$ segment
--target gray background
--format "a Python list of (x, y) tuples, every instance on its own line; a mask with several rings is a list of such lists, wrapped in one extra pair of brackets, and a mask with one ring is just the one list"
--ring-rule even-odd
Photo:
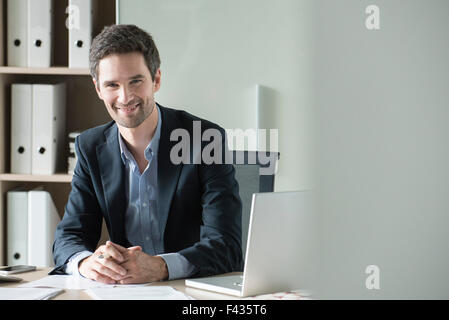
[[(449, 230), (449, 61), (449, 0), (387, 0), (221, 1), (183, 1), (132, 1), (138, 6), (130, 6), (123, 1), (119, 4), (120, 22), (138, 24), (153, 33), (162, 55), (164, 84), (158, 99), (172, 107), (188, 106), (189, 110), (229, 128), (252, 126), (252, 88), (257, 83), (272, 89), (273, 108), (265, 113), (274, 128), (279, 128), (281, 158), (276, 187), (277, 191), (310, 188), (316, 191), (316, 238), (309, 240), (318, 246), (315, 291), (320, 298), (449, 298), (448, 256)], [(380, 30), (369, 31), (365, 26), (365, 8), (372, 3), (380, 8)], [(365, 268), (369, 265), (377, 265), (380, 270), (380, 290), (367, 290)]]

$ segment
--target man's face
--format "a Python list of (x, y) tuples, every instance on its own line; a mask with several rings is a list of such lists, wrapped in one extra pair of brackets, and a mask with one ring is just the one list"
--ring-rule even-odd
[(104, 102), (108, 112), (112, 118), (119, 125), (128, 128), (137, 128), (151, 114), (155, 107), (154, 94), (159, 90), (161, 77), (160, 70), (158, 70), (153, 81), (147, 66), (141, 53), (135, 52), (123, 54), (114, 54), (107, 56), (100, 61), (98, 67), (98, 82), (94, 81), (98, 95)]

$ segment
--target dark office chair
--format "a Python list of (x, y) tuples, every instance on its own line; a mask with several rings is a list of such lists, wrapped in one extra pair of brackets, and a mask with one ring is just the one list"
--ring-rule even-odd
[(232, 151), (233, 155), (233, 162), (236, 172), (236, 179), (239, 184), (239, 192), (242, 202), (242, 243), (243, 257), (245, 258), (250, 216), (252, 197), (253, 193), (268, 192), (274, 192), (274, 187), (275, 173), (277, 161), (281, 155), (277, 152), (238, 151)]

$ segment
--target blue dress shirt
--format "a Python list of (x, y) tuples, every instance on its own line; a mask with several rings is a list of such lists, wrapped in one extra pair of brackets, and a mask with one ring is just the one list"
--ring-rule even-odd
[[(127, 209), (125, 215), (125, 231), (128, 242), (133, 246), (141, 246), (143, 251), (150, 255), (158, 255), (164, 259), (167, 265), (169, 276), (169, 280), (188, 277), (194, 273), (195, 268), (185, 257), (178, 253), (164, 253), (164, 229), (165, 223), (168, 217), (160, 215), (158, 209), (157, 160), (162, 121), (159, 108), (156, 104), (158, 115), (158, 121), (154, 136), (144, 151), (144, 155), (149, 164), (141, 174), (137, 163), (122, 138), (120, 132), (118, 134), (122, 161), (123, 161), (127, 178), (125, 187), (127, 200)], [(70, 274), (79, 274), (78, 269), (78, 265), (80, 261), (93, 253), (87, 251), (83, 251), (72, 256), (67, 266), (66, 272)]]

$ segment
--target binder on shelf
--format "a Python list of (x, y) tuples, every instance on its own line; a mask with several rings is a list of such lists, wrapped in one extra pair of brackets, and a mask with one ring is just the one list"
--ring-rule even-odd
[(7, 211), (7, 265), (26, 265), (28, 261), (28, 192), (20, 189), (7, 191), (6, 203)]
[(28, 0), (28, 46), (28, 67), (50, 67), (52, 58), (52, 4), (52, 0)]
[(32, 124), (32, 84), (12, 84), (11, 89), (11, 173), (24, 174), (31, 174), (32, 140), (31, 130)]
[(8, 0), (7, 3), (7, 65), (10, 66), (26, 67), (28, 64), (28, 18), (27, 14), (28, 10), (28, 0)]
[(32, 113), (32, 159), (31, 174), (53, 174), (60, 170), (59, 164), (63, 164), (64, 156), (65, 126), (65, 112), (66, 90), (65, 83), (53, 84), (33, 84), (32, 91), (33, 112)]
[(59, 216), (50, 194), (46, 191), (40, 191), (32, 190), (28, 192), (28, 265), (45, 266), (54, 266), (52, 251), (52, 247), (54, 240), (55, 229), (60, 220)]
[(67, 11), (68, 15), (69, 42), (69, 68), (89, 68), (89, 54), (92, 38), (93, 11), (92, 0), (69, 0), (69, 5)]

